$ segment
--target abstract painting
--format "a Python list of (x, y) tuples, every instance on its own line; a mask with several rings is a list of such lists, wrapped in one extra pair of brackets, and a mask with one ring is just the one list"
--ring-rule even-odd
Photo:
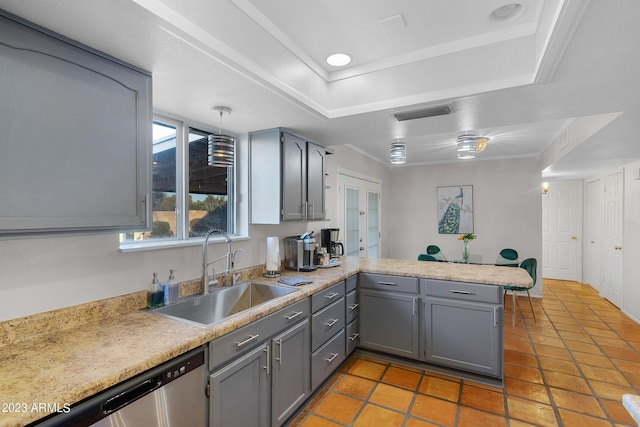
[(462, 185), (460, 186), (437, 187), (437, 194), (438, 224), (438, 230), (440, 234), (460, 234), (473, 233), (474, 224), (473, 217), (473, 185)]

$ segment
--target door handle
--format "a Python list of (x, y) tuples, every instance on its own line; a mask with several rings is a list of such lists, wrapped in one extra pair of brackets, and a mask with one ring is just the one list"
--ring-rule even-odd
[(614, 250), (618, 251), (622, 250), (622, 246), (618, 245), (616, 245), (615, 247), (614, 245)]
[(571, 240), (577, 240), (577, 237), (574, 235), (572, 235), (571, 238)]
[(270, 371), (270, 367), (269, 369), (270, 363), (270, 353), (269, 348), (271, 348), (267, 345), (264, 349), (263, 351), (266, 352), (266, 365), (262, 367), (266, 370), (266, 374), (269, 375)]
[(275, 358), (275, 361), (276, 359), (281, 367), (282, 363), (282, 339), (280, 339), (276, 341), (277, 346), (278, 344), (279, 352), (279, 357)]

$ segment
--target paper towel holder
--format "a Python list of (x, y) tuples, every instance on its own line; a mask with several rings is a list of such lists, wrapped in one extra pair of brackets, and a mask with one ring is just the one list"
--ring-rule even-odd
[(266, 270), (264, 274), (263, 272), (263, 276), (267, 278), (276, 278), (281, 276), (281, 272), (280, 274), (277, 270)]
[(279, 271), (280, 267), (279, 244), (279, 237), (267, 237), (266, 247), (267, 251), (266, 260), (265, 266), (266, 270), (263, 276), (269, 278), (274, 278), (282, 276)]

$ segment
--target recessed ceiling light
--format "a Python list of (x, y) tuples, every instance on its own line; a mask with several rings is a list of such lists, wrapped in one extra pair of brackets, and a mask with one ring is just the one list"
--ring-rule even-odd
[(512, 20), (517, 18), (522, 15), (524, 9), (523, 4), (519, 3), (509, 3), (497, 8), (491, 12), (490, 17), (493, 21), (499, 22), (503, 22)]
[(340, 53), (330, 55), (327, 59), (327, 63), (330, 65), (335, 66), (344, 66), (350, 63), (351, 59), (348, 55)]

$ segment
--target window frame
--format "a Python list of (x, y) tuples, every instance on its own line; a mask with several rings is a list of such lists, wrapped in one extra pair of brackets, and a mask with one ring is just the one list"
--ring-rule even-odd
[[(120, 250), (124, 252), (160, 248), (187, 246), (201, 244), (204, 236), (189, 237), (189, 220), (188, 216), (189, 208), (189, 135), (192, 130), (210, 133), (217, 132), (212, 126), (194, 121), (177, 118), (162, 114), (154, 113), (152, 121), (175, 127), (176, 131), (176, 232), (174, 237), (140, 240), (124, 240), (121, 234), (120, 241)], [(228, 168), (227, 175), (227, 232), (233, 239), (237, 238), (238, 222), (237, 190), (238, 178), (238, 137), (232, 133), (225, 132), (234, 138), (236, 142), (236, 153), (233, 167)]]

